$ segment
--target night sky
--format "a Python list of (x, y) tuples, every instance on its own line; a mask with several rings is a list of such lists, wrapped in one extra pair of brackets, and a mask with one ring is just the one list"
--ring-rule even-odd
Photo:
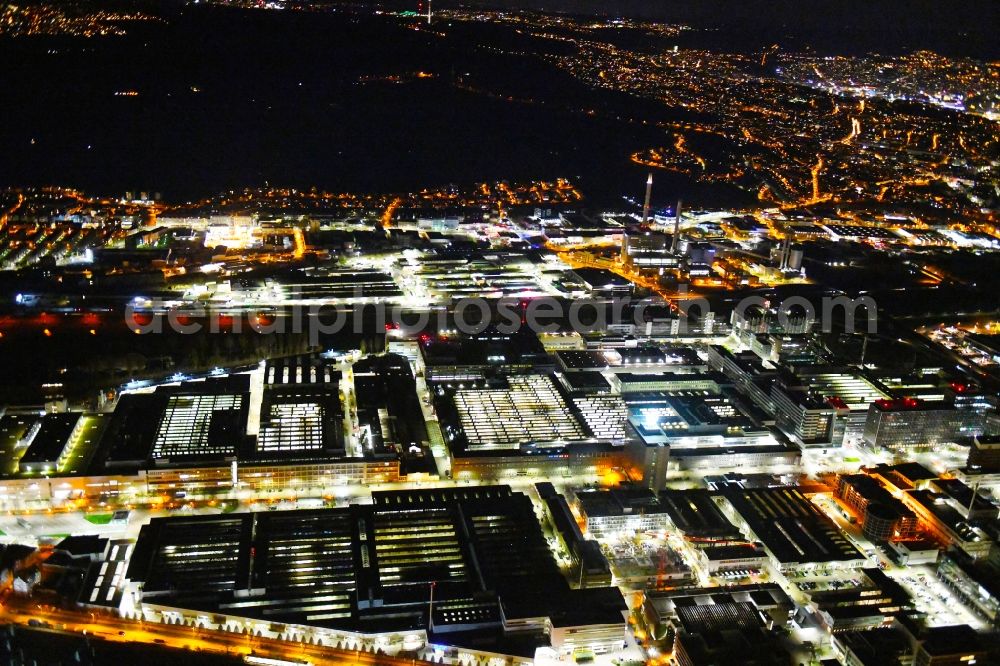
[(763, 33), (783, 45), (811, 47), (832, 53), (877, 51), (891, 53), (928, 49), (954, 56), (966, 56), (989, 60), (1000, 58), (1000, 50), (996, 36), (1000, 21), (1000, 4), (994, 0), (964, 0), (957, 2), (934, 0), (556, 0), (467, 0), (466, 4), (638, 17), (690, 23), (702, 27), (716, 27), (737, 34), (741, 31)]

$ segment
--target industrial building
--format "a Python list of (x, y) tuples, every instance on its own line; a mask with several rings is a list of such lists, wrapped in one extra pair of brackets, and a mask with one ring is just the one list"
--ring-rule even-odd
[(458, 418), (457, 428), (445, 430), (450, 439), (464, 437), (468, 449), (473, 451), (517, 448), (523, 444), (544, 445), (557, 442), (585, 441), (590, 435), (570, 410), (567, 401), (551, 377), (543, 375), (510, 376), (492, 387), (460, 389), (455, 392), (452, 399)]
[[(451, 454), (452, 476), (457, 479), (492, 478), (546, 474), (565, 476), (576, 474), (598, 476), (612, 470), (623, 470), (628, 464), (626, 453), (625, 406), (604, 378), (589, 371), (576, 381), (578, 373), (546, 373), (543, 366), (532, 372), (507, 372), (499, 368), (479, 375), (481, 379), (462, 382), (446, 381), (440, 377), (428, 380), (443, 438)], [(563, 351), (556, 354), (589, 354), (585, 351)]]
[(574, 577), (580, 588), (597, 587), (611, 586), (613, 578), (611, 566), (601, 550), (600, 544), (596, 541), (585, 537), (565, 497), (561, 494), (557, 493), (550, 482), (541, 482), (534, 485), (544, 505), (544, 514), (561, 541), (564, 548), (573, 557), (575, 573)]
[(832, 636), (832, 644), (846, 666), (901, 666), (912, 662), (913, 650), (905, 634), (894, 627), (874, 629), (838, 632)]
[(795, 487), (750, 490), (734, 489), (720, 491), (728, 505), (729, 516), (752, 539), (761, 543), (770, 556), (772, 565), (782, 571), (823, 568), (856, 568), (866, 565), (867, 559), (825, 514)]
[(859, 573), (859, 585), (807, 592), (808, 606), (823, 628), (832, 633), (889, 627), (895, 618), (913, 613), (915, 609), (910, 596), (903, 587), (877, 568), (864, 568)]
[(734, 576), (743, 577), (751, 573), (755, 573), (765, 568), (769, 560), (767, 552), (761, 547), (755, 544), (740, 544), (736, 545), (705, 546), (700, 548), (695, 551), (700, 564), (710, 575), (725, 577)]
[(733, 663), (756, 666), (791, 663), (791, 657), (774, 635), (767, 632), (762, 614), (751, 601), (742, 602), (679, 606), (676, 611), (678, 628), (673, 645), (673, 656), (679, 666), (706, 666), (710, 664)]
[(986, 557), (995, 544), (983, 530), (970, 520), (964, 506), (954, 498), (944, 493), (926, 489), (915, 489), (902, 494), (903, 502), (911, 509), (934, 536), (943, 542), (959, 548), (974, 559)]
[(268, 361), (265, 367), (259, 417), (247, 426), (251, 435), (257, 427), (256, 444), (252, 454), (255, 459), (265, 461), (329, 459), (346, 455), (342, 423), (343, 413), (340, 398), (341, 374), (330, 361), (320, 356), (300, 357)]
[(250, 398), (250, 376), (244, 374), (162, 386), (150, 393), (129, 393), (120, 399), (102, 441), (107, 455), (98, 457), (109, 470), (180, 464), (230, 463), (247, 447), (247, 426)]
[(389, 353), (365, 357), (353, 365), (354, 395), (356, 401), (357, 435), (362, 456), (368, 458), (399, 457), (402, 474), (419, 474), (437, 475), (438, 471), (429, 448), (429, 434), (419, 399), (417, 395), (415, 378), (407, 359), (397, 354)]
[(743, 603), (751, 604), (761, 615), (764, 625), (768, 627), (782, 627), (787, 625), (792, 616), (794, 605), (792, 601), (779, 585), (775, 583), (748, 585), (734, 585), (723, 588), (688, 588), (657, 591), (650, 591), (644, 597), (643, 612), (648, 625), (653, 628), (654, 635), (661, 636), (666, 633), (668, 624), (677, 624), (679, 609), (686, 607), (708, 606)]
[(661, 505), (655, 493), (646, 488), (630, 486), (619, 486), (615, 488), (603, 490), (581, 490), (574, 493), (575, 501), (588, 532), (598, 537), (619, 533), (629, 533), (666, 530), (669, 525), (669, 514)]
[(624, 398), (629, 407), (629, 427), (645, 446), (669, 446), (671, 466), (676, 469), (710, 469), (784, 465), (793, 465), (800, 459), (800, 450), (779, 432), (764, 425), (761, 418), (751, 418), (741, 407), (735, 394), (730, 390), (719, 394), (693, 390), (674, 393), (662, 392), (639, 392), (627, 394)]
[(374, 492), (372, 504), (335, 509), (158, 518), (143, 527), (127, 569), (129, 603), (145, 612), (187, 618), (210, 617), (216, 623), (254, 628), (259, 622), (336, 641), (338, 635), (384, 635), (417, 634), (423, 643), (487, 646), (502, 654), (508, 642), (569, 652), (582, 646), (597, 652), (621, 648), (625, 630), (625, 601), (615, 588), (570, 589), (551, 556), (528, 497), (503, 485), (466, 488)]
[(733, 310), (730, 321), (734, 332), (740, 339), (748, 341), (751, 337), (761, 334), (805, 334), (811, 332), (815, 324), (815, 315), (804, 313), (780, 311), (776, 308), (757, 305), (752, 305), (745, 308), (738, 308)]
[(771, 367), (765, 367), (760, 357), (751, 351), (733, 352), (720, 345), (711, 345), (708, 350), (708, 361), (711, 368), (724, 374), (732, 381), (741, 394), (747, 396), (759, 407), (769, 413), (774, 414), (774, 403), (771, 397), (771, 386), (778, 375), (778, 370)]
[(26, 449), (18, 464), (18, 471), (23, 474), (52, 474), (59, 470), (71, 452), (74, 437), (79, 431), (82, 415), (78, 412), (45, 414), (32, 424), (18, 444), (18, 446)]
[[(385, 392), (366, 391), (367, 374), (363, 373), (358, 394), (358, 413), (372, 429), (375, 439), (368, 439), (360, 454), (347, 452), (340, 389), (341, 376), (326, 359), (308, 354), (268, 363), (253, 372), (159, 386), (152, 391), (123, 394), (102, 434), (90, 471), (93, 476), (120, 476), (112, 491), (122, 492), (133, 482), (147, 492), (177, 493), (225, 489), (322, 488), (349, 482), (386, 482), (399, 480), (405, 452), (413, 468), (424, 450), (400, 452), (391, 436), (384, 441), (379, 411), (396, 413), (396, 404), (407, 402), (406, 391), (395, 390), (391, 406)], [(418, 429), (423, 423), (418, 404), (399, 421), (405, 426)]]
[(588, 295), (593, 298), (622, 298), (631, 295), (634, 286), (632, 282), (610, 271), (600, 268), (577, 268), (573, 272), (577, 280), (583, 283)]
[(680, 255), (673, 249), (673, 237), (669, 234), (650, 231), (645, 231), (637, 233), (627, 233), (623, 236), (621, 257), (624, 263), (640, 270), (652, 270), (677, 269), (680, 265)]
[(515, 333), (503, 334), (491, 328), (476, 334), (461, 336), (428, 336), (420, 341), (420, 353), (417, 369), (423, 371), (428, 381), (447, 383), (465, 383), (481, 380), (492, 374), (524, 374), (551, 366), (547, 353), (537, 337), (530, 331), (519, 329)]
[(660, 504), (668, 512), (672, 525), (682, 532), (686, 538), (716, 544), (743, 543), (745, 539), (741, 532), (728, 520), (713, 498), (711, 493), (704, 489), (692, 489), (688, 490), (664, 490), (659, 495)]

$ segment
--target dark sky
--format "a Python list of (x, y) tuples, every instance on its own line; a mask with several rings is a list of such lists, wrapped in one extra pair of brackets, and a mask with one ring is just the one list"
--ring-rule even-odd
[(464, 0), (465, 4), (527, 8), (590, 14), (631, 16), (690, 23), (705, 28), (719, 28), (737, 34), (741, 31), (758, 33), (790, 47), (807, 44), (822, 51), (837, 52), (906, 52), (926, 48), (950, 55), (975, 57), (986, 60), (1000, 59), (1000, 41), (996, 37), (1000, 24), (1000, 0), (621, 0)]

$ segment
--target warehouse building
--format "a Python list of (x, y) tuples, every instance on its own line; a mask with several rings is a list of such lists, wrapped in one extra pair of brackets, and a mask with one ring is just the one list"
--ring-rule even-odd
[(877, 568), (866, 568), (859, 571), (858, 584), (834, 589), (827, 589), (805, 593), (808, 599), (808, 605), (821, 626), (832, 633), (889, 627), (897, 617), (903, 617), (916, 611), (910, 596), (903, 587)]

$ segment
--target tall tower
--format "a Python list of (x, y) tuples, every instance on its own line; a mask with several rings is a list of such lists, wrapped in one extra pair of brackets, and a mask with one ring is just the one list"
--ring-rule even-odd
[(432, 0), (428, 0), (427, 9), (427, 26), (431, 25), (432, 19)]
[(648, 225), (650, 213), (651, 201), (651, 195), (653, 180), (652, 172), (650, 172), (647, 179), (645, 195), (642, 218), (643, 225)]
[(672, 254), (676, 255), (678, 251), (679, 238), (682, 206), (682, 200), (678, 200), (676, 210), (675, 221), (672, 240), (671, 251)]

